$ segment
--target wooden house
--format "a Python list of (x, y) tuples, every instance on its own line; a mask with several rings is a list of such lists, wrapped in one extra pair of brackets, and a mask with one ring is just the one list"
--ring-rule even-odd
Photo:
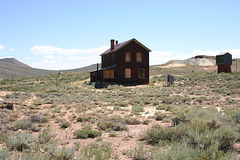
[(100, 55), (101, 57), (102, 68), (91, 72), (90, 75), (91, 82), (112, 82), (122, 84), (145, 84), (149, 83), (149, 52), (152, 51), (135, 39), (134, 38), (132, 39), (118, 44), (118, 41), (112, 40), (110, 42), (111, 45), (110, 48)]
[(216, 64), (218, 67), (218, 73), (224, 72), (227, 73), (231, 73), (232, 57), (232, 55), (228, 52), (222, 52), (216, 56)]

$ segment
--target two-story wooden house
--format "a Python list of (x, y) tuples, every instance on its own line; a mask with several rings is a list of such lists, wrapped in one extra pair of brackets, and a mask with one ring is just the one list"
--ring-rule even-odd
[(149, 52), (152, 51), (135, 39), (134, 38), (132, 39), (118, 44), (117, 40), (115, 44), (115, 40), (111, 40), (111, 47), (103, 53), (99, 56), (101, 56), (102, 64), (102, 68), (96, 71), (91, 72), (90, 74), (91, 82), (113, 82), (121, 84), (145, 84), (149, 83)]

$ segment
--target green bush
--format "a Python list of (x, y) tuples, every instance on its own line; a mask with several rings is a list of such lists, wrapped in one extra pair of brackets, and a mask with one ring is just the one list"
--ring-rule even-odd
[(104, 130), (112, 130), (116, 131), (127, 130), (127, 128), (125, 122), (120, 116), (116, 115), (113, 115), (109, 118), (102, 118), (98, 120), (97, 125), (99, 129)]
[(107, 118), (100, 118), (97, 123), (98, 128), (101, 130), (105, 130), (113, 128), (112, 127), (112, 122)]
[(93, 115), (81, 115), (77, 118), (77, 122), (96, 122), (97, 121), (97, 117)]
[(11, 150), (15, 150), (20, 151), (22, 152), (25, 149), (30, 149), (30, 145), (34, 142), (35, 142), (36, 138), (31, 134), (27, 132), (19, 132), (14, 135), (10, 135), (8, 138), (7, 142), (6, 143), (7, 147)]
[(74, 152), (77, 151), (71, 148), (67, 148), (63, 147), (63, 148), (59, 150), (55, 153), (54, 158), (58, 159), (59, 160), (73, 160), (74, 158)]
[(32, 122), (39, 123), (46, 123), (48, 121), (47, 117), (40, 114), (36, 114), (31, 116), (30, 115), (30, 119)]
[[(188, 124), (183, 124), (168, 128), (165, 129), (158, 125), (154, 125), (151, 129), (147, 130), (144, 138), (148, 143), (153, 145), (157, 144), (163, 146), (167, 145), (174, 146), (167, 152), (159, 154), (163, 157), (167, 156), (167, 159), (197, 159), (198, 156), (201, 159), (217, 159), (225, 157), (225, 155), (232, 156), (232, 154), (228, 154), (233, 151), (233, 147), (239, 136), (239, 133), (234, 130), (231, 126), (223, 126), (217, 129), (217, 130), (210, 127), (206, 122), (199, 121), (195, 121)], [(185, 143), (185, 146), (182, 146), (182, 149), (179, 148), (173, 145), (177, 143)], [(174, 156), (174, 152), (176, 152), (175, 158)]]
[(8, 148), (3, 148), (1, 149), (0, 150), (0, 159), (3, 160), (7, 160), (8, 158), (9, 150), (6, 149)]
[(13, 131), (14, 129), (15, 131), (19, 129), (26, 130), (31, 129), (33, 124), (30, 120), (26, 119), (23, 119), (15, 121), (12, 127), (13, 127)]
[(234, 130), (231, 126), (222, 126), (217, 132), (217, 136), (220, 142), (220, 144), (219, 149), (225, 152), (233, 149), (233, 146), (236, 141), (239, 137), (239, 133)]
[(184, 96), (174, 95), (170, 97), (164, 97), (162, 101), (162, 103), (167, 104), (174, 104), (178, 105), (179, 104), (189, 104), (191, 100), (191, 98), (187, 96)]
[(41, 144), (46, 144), (44, 143), (49, 142), (52, 136), (50, 133), (46, 132), (44, 133), (40, 133), (38, 136), (38, 142)]
[[(65, 145), (63, 148), (59, 149), (55, 146), (57, 145), (53, 143), (51, 143), (47, 145), (45, 149), (46, 152), (43, 157), (40, 156), (39, 160), (47, 159), (48, 160), (70, 160), (77, 159), (74, 157), (76, 157), (75, 153), (79, 150), (79, 143), (74, 143), (74, 145), (70, 148), (65, 148)], [(27, 158), (26, 160), (28, 160)], [(33, 160), (35, 160), (34, 158)]]
[(31, 129), (33, 132), (37, 132), (41, 131), (41, 129), (37, 124), (33, 124), (31, 127)]
[(141, 123), (137, 118), (133, 118), (129, 116), (125, 116), (124, 120), (126, 124), (131, 125), (137, 125)]
[(153, 125), (151, 129), (148, 129), (144, 139), (146, 139), (149, 144), (159, 144), (157, 143), (168, 144), (170, 142), (175, 142), (173, 143), (179, 142), (185, 138), (186, 136), (186, 127), (184, 126), (178, 126), (170, 128), (165, 129), (163, 128), (159, 125)]
[(177, 111), (171, 119), (174, 125), (179, 125), (181, 123), (186, 123), (190, 121), (188, 117), (187, 119), (187, 116), (185, 112), (183, 111), (178, 111), (178, 113)]
[(201, 122), (208, 125), (209, 128), (217, 130), (222, 124), (222, 117), (221, 113), (218, 112), (215, 107), (210, 107), (205, 109), (201, 108), (194, 108), (190, 110), (186, 113), (187, 118), (193, 122)]
[(156, 110), (163, 110), (168, 111), (172, 111), (174, 107), (173, 105), (164, 104), (160, 104), (156, 106)]
[(201, 103), (207, 99), (206, 97), (202, 96), (200, 97), (199, 97), (195, 100), (197, 100), (197, 102)]
[(132, 111), (131, 109), (132, 114), (139, 114), (140, 112), (144, 112), (144, 110), (143, 106), (132, 106)]
[(90, 126), (86, 126), (81, 130), (77, 130), (74, 132), (74, 136), (75, 136), (79, 139), (94, 138), (100, 136), (101, 136), (102, 133), (99, 131), (95, 131), (91, 130), (91, 127)]
[(110, 132), (109, 135), (109, 137), (116, 137), (117, 135), (117, 133), (115, 132)]
[(160, 121), (167, 117), (165, 113), (157, 112), (155, 112), (154, 117), (157, 121)]
[(67, 128), (71, 126), (71, 123), (67, 122), (69, 121), (64, 120), (61, 124), (61, 128)]
[(80, 160), (81, 159), (85, 159), (83, 160), (88, 159), (103, 160), (107, 160), (111, 158), (113, 152), (111, 143), (103, 142), (99, 143), (101, 144), (95, 143), (89, 144), (88, 146), (84, 147), (83, 148), (81, 152), (82, 152)]
[(199, 148), (195, 148), (189, 147), (187, 143), (179, 143), (177, 144), (172, 146), (170, 149), (166, 150), (153, 154), (153, 159), (156, 160), (214, 160), (212, 159), (219, 160), (236, 160), (238, 159), (236, 155), (230, 152), (225, 154), (221, 151), (218, 150), (217, 151), (215, 146), (210, 147), (209, 149), (205, 150)]

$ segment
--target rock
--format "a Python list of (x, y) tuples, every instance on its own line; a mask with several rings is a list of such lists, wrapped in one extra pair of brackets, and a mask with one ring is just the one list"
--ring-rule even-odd
[(240, 115), (239, 113), (236, 117), (237, 122), (240, 123)]
[(7, 103), (6, 108), (11, 110), (15, 110), (14, 109), (13, 103)]

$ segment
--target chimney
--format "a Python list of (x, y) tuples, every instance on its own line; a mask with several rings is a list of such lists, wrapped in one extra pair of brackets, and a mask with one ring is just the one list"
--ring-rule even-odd
[(115, 49), (114, 48), (114, 41), (116, 40), (112, 39), (111, 40), (111, 50)]
[(118, 41), (116, 39), (116, 47), (118, 45)]

